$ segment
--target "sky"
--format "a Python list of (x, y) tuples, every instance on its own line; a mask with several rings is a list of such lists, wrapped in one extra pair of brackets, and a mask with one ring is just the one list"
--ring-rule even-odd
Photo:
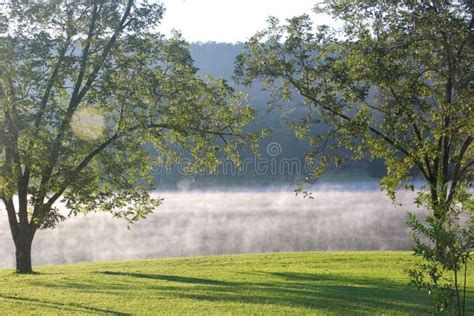
[(317, 0), (262, 0), (162, 0), (166, 8), (160, 31), (168, 36), (173, 28), (180, 31), (188, 42), (205, 42), (209, 41), (222, 42), (244, 42), (258, 31), (265, 28), (267, 17), (274, 16), (281, 20), (306, 13), (310, 15), (317, 24), (331, 24), (331, 19), (326, 16), (316, 15), (311, 11)]

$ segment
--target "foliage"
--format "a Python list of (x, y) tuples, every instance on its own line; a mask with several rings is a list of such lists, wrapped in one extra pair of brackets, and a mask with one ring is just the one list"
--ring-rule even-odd
[[(222, 79), (199, 76), (190, 56), (188, 44), (177, 33), (167, 40), (156, 31), (164, 10), (161, 4), (130, 0), (110, 1), (87, 1), (12, 2), (2, 8), (3, 19), (8, 19), (8, 26), (0, 36), (0, 195), (6, 206), (14, 239), (31, 241), (38, 228), (52, 227), (64, 217), (53, 206), (61, 199), (72, 214), (102, 210), (132, 222), (144, 217), (160, 204), (161, 200), (152, 198), (148, 192), (155, 186), (150, 172), (157, 163), (173, 163), (185, 152), (192, 158), (191, 171), (206, 167), (214, 171), (222, 156), (238, 161), (238, 150), (245, 145), (255, 143), (260, 135), (245, 132), (241, 129), (253, 119), (255, 112), (245, 101), (244, 95), (235, 93)], [(13, 199), (16, 194), (19, 202), (16, 208)]]
[[(426, 196), (419, 204), (432, 210), (432, 228), (422, 229), (418, 222), (412, 222), (417, 236), (428, 234), (438, 250), (433, 257), (426, 257), (420, 249), (422, 241), (416, 243), (416, 253), (438, 265), (445, 261), (441, 254), (448, 255), (456, 271), (463, 263), (464, 253), (471, 250), (456, 246), (465, 226), (454, 226), (452, 220), (462, 213), (472, 223), (472, 190), (474, 158), (473, 134), (474, 130), (473, 101), (472, 63), (474, 52), (472, 32), (473, 12), (468, 4), (455, 1), (349, 1), (335, 0), (316, 5), (315, 12), (326, 13), (339, 21), (344, 26), (337, 30), (324, 25), (314, 28), (308, 15), (293, 18), (283, 25), (275, 18), (269, 18), (269, 27), (253, 36), (237, 59), (236, 78), (247, 86), (260, 79), (273, 91), (275, 100), (293, 100), (295, 93), (304, 97), (307, 111), (306, 117), (292, 123), (297, 136), (310, 139), (312, 148), (307, 160), (320, 162), (319, 168), (300, 188), (313, 182), (331, 165), (339, 165), (351, 160), (365, 157), (385, 159), (387, 174), (381, 181), (381, 186), (395, 202), (397, 189), (415, 189), (415, 181), (421, 177), (426, 185), (418, 189)], [(314, 133), (314, 127), (325, 123), (332, 128), (328, 133)], [(472, 238), (472, 230), (466, 229), (466, 238)], [(341, 153), (338, 148), (350, 150)]]
[[(471, 251), (474, 247), (474, 219), (472, 206), (468, 206), (464, 213), (460, 207), (454, 207), (442, 218), (431, 215), (427, 216), (424, 223), (420, 222), (414, 214), (409, 213), (408, 225), (413, 229), (414, 250), (416, 255), (422, 257), (425, 261), (408, 270), (412, 283), (420, 289), (425, 287), (430, 293), (434, 293), (436, 306), (439, 311), (461, 312), (466, 314), (466, 289), (468, 269), (468, 265), (472, 258)], [(430, 203), (429, 196), (420, 192), (418, 200), (425, 199), (426, 203)], [(472, 199), (466, 203), (472, 203)]]

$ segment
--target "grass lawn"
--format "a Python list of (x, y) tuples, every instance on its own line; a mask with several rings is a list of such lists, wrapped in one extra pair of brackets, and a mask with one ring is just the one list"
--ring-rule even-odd
[[(246, 314), (379, 314), (422, 314), (431, 312), (430, 297), (424, 292), (418, 292), (416, 288), (408, 285), (408, 279), (404, 270), (415, 261), (409, 252), (312, 252), (308, 253), (280, 253), (148, 260), (104, 263), (89, 263), (59, 266), (36, 267), (37, 275), (17, 275), (11, 270), (0, 270), (0, 314), (64, 314), (68, 313), (129, 315), (134, 314)], [(468, 315), (474, 315), (474, 274), (470, 274), (469, 307)]]

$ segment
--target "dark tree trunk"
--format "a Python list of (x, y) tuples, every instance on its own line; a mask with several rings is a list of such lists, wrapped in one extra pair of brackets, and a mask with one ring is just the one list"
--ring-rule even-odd
[(14, 239), (16, 250), (16, 269), (17, 273), (28, 274), (33, 273), (32, 267), (31, 252), (33, 237), (33, 233), (32, 235), (30, 232), (21, 234)]
[[(31, 252), (33, 239), (38, 226), (31, 223), (29, 223), (27, 211), (27, 198), (26, 194), (21, 194), (19, 201), (20, 208), (18, 214), (17, 214), (13, 200), (13, 198), (2, 198), (6, 208), (11, 232), (16, 250), (16, 269), (17, 273), (24, 273), (26, 274), (33, 273), (32, 267)], [(18, 191), (26, 192), (26, 188)]]
[(24, 273), (26, 274), (33, 273), (32, 267), (31, 252), (33, 239), (38, 226), (31, 223), (29, 223), (27, 209), (26, 195), (22, 193), (23, 199), (20, 197), (20, 208), (17, 217), (15, 206), (12, 198), (2, 198), (6, 208), (9, 221), (9, 225), (16, 250), (16, 269), (17, 273)]

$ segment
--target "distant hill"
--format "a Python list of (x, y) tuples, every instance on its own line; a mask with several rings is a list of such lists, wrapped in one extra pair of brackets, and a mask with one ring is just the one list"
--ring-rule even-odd
[[(224, 79), (237, 91), (248, 94), (250, 103), (258, 110), (258, 116), (256, 120), (249, 128), (253, 130), (268, 128), (272, 130), (272, 134), (261, 145), (262, 156), (257, 158), (251, 153), (242, 153), (246, 162), (245, 171), (232, 170), (230, 164), (225, 164), (217, 174), (212, 176), (206, 175), (199, 175), (194, 177), (196, 186), (209, 186), (234, 185), (241, 186), (262, 185), (295, 184), (308, 175), (313, 168), (305, 163), (305, 156), (310, 148), (309, 144), (304, 140), (297, 139), (292, 131), (288, 126), (288, 120), (295, 116), (301, 115), (303, 110), (299, 111), (268, 111), (268, 107), (271, 97), (269, 91), (263, 91), (262, 86), (257, 84), (249, 88), (237, 85), (232, 79), (235, 59), (243, 48), (243, 44), (207, 42), (208, 43), (191, 43), (190, 48), (192, 57), (201, 75), (210, 75)], [(370, 162), (365, 160), (355, 162), (351, 162), (342, 170), (333, 170), (324, 178), (328, 180), (365, 179), (372, 177), (379, 178), (384, 174), (383, 161)], [(182, 175), (178, 168), (173, 168), (170, 172), (165, 173), (161, 169), (156, 175), (156, 181), (161, 186), (178, 186), (181, 181), (191, 177)], [(269, 153), (270, 149), (275, 151)], [(302, 101), (297, 99), (297, 103)]]

